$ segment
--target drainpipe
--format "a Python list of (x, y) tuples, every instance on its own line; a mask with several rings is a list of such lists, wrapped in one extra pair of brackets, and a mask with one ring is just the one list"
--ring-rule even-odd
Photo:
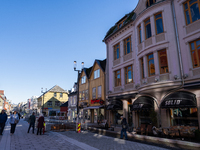
[[(174, 4), (174, 0), (171, 1), (173, 20), (175, 32), (176, 41), (178, 56), (179, 63), (180, 69), (181, 79), (181, 83), (180, 87), (177, 88), (169, 91), (162, 99), (161, 102), (170, 94), (175, 91), (179, 90), (180, 89), (184, 86), (184, 81), (185, 83), (184, 78), (183, 64), (182, 62), (181, 51), (180, 47), (179, 38), (177, 24), (175, 11)], [(159, 106), (160, 113), (161, 115), (161, 109)]]

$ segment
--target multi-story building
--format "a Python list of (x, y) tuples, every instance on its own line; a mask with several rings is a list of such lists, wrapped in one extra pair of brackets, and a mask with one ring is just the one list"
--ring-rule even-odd
[(60, 105), (63, 103), (68, 101), (68, 92), (63, 89), (57, 85), (56, 85), (44, 93), (39, 97), (37, 98), (38, 102), (38, 108), (40, 113), (42, 112), (45, 114), (43, 115), (50, 116), (56, 116), (57, 112), (60, 111)]
[(5, 94), (4, 96), (4, 91), (2, 90), (0, 90), (0, 113), (4, 108), (4, 102), (6, 99)]
[(129, 124), (134, 124), (134, 128), (143, 124), (147, 124), (151, 123), (157, 126), (167, 127), (173, 125), (181, 125), (200, 126), (200, 110), (196, 108), (200, 106), (199, 82), (200, 76), (199, 66), (200, 36), (200, 0), (139, 0), (135, 9), (117, 22), (107, 33), (104, 40), (107, 46), (106, 87), (107, 96), (109, 103), (106, 109), (110, 110), (110, 121), (117, 123), (118, 116), (122, 115), (127, 118)]

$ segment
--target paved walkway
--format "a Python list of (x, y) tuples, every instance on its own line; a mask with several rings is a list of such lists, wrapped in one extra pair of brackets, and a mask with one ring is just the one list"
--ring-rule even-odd
[(31, 130), (30, 133), (27, 133), (28, 125), (29, 125), (26, 121), (20, 120), (20, 121), (17, 125), (15, 133), (11, 137), (10, 132), (10, 126), (8, 123), (4, 130), (3, 136), (1, 137), (0, 146), (0, 150), (55, 150), (65, 150), (67, 149), (74, 150), (119, 150), (123, 149), (130, 150), (134, 149), (141, 150), (168, 150), (165, 148), (150, 145), (136, 142), (128, 141), (121, 139), (104, 136), (93, 133), (88, 132), (76, 133), (75, 131), (57, 132), (48, 132), (43, 135), (38, 135), (34, 134), (33, 135)]

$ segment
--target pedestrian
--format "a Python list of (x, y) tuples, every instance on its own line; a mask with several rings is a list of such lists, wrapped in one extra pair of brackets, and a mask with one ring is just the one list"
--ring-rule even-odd
[(40, 136), (42, 132), (42, 128), (44, 127), (44, 118), (43, 114), (40, 114), (39, 119), (38, 117), (38, 122), (37, 129), (38, 127), (37, 132), (37, 136), (40, 131)]
[(0, 135), (2, 135), (5, 125), (5, 124), (7, 120), (7, 114), (6, 114), (4, 109), (3, 109), (0, 114)]
[(17, 113), (16, 112), (15, 110), (14, 112), (11, 116), (10, 118), (10, 122), (11, 126), (10, 135), (13, 135), (15, 131), (16, 125), (19, 121), (19, 118)]
[(121, 137), (119, 138), (123, 139), (123, 132), (125, 136), (126, 141), (127, 139), (127, 135), (126, 131), (128, 127), (128, 125), (126, 120), (127, 119), (122, 117), (121, 125), (122, 125), (121, 133)]
[(17, 113), (18, 115), (20, 121), (21, 115), (19, 112)]
[(34, 134), (35, 122), (36, 118), (35, 117), (35, 113), (33, 112), (31, 116), (29, 118), (29, 126), (27, 134), (28, 133), (29, 133), (31, 126), (33, 128), (32, 131), (33, 135)]

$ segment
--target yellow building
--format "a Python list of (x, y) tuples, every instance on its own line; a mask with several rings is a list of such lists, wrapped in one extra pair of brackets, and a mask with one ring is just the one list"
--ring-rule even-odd
[(38, 100), (38, 108), (42, 113), (43, 111), (44, 115), (49, 116), (55, 116), (60, 110), (60, 105), (63, 104), (63, 103), (68, 101), (68, 92), (63, 89), (57, 85), (56, 85), (50, 89), (42, 94), (37, 100)]

